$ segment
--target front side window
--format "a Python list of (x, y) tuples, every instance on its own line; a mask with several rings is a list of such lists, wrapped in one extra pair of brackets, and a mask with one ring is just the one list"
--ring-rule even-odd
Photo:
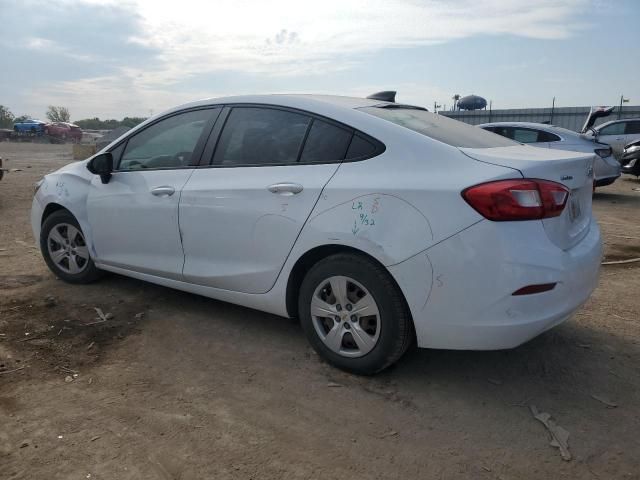
[(599, 134), (603, 136), (606, 135), (623, 135), (625, 130), (625, 123), (621, 122), (615, 123), (607, 126), (599, 130)]
[(365, 107), (358, 109), (370, 114), (414, 131), (451, 146), (463, 148), (485, 148), (510, 146), (518, 144), (506, 138), (491, 133), (471, 125), (420, 109), (396, 107), (392, 108), (370, 107)]
[(174, 168), (185, 167), (190, 165), (192, 155), (207, 123), (212, 114), (212, 109), (190, 111), (168, 117), (148, 127), (129, 138), (119, 163), (118, 170), (135, 170), (159, 168)]
[(279, 165), (296, 163), (299, 155), (301, 146), (311, 118), (305, 115), (272, 108), (248, 107), (236, 107), (230, 112), (218, 142), (213, 160), (214, 165), (228, 166), (245, 165)]

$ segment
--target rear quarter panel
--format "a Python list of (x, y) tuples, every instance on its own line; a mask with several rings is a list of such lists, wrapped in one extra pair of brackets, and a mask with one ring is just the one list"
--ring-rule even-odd
[(340, 244), (361, 250), (371, 255), (387, 267), (403, 261), (482, 219), (480, 215), (463, 200), (460, 192), (466, 187), (493, 179), (521, 177), (516, 170), (475, 161), (454, 148), (404, 128), (391, 125), (385, 136), (376, 136), (387, 146), (384, 153), (371, 159), (343, 163), (325, 188), (300, 235), (292, 253), (294, 258), (315, 247), (328, 244)]

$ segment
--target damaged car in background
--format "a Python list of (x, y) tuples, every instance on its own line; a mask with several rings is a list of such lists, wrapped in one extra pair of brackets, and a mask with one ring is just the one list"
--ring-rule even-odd
[(298, 317), (312, 347), (330, 364), (354, 373), (375, 374), (396, 362), (410, 347), (483, 350), (513, 348), (568, 319), (586, 301), (597, 284), (602, 252), (600, 230), (592, 215), (593, 154), (530, 147), (414, 106), (396, 103), (393, 96), (365, 98), (313, 95), (256, 95), (205, 100), (180, 106), (145, 121), (87, 160), (70, 164), (46, 176), (39, 184), (32, 206), (31, 225), (49, 269), (62, 280), (77, 284), (96, 281), (105, 270), (286, 317)]
[(640, 139), (630, 143), (625, 146), (621, 159), (622, 168), (622, 172), (626, 174), (635, 175), (636, 177), (640, 177)]
[(547, 124), (520, 122), (496, 122), (478, 125), (479, 127), (521, 143), (537, 147), (582, 152), (591, 152), (596, 154), (594, 165), (595, 186), (600, 187), (612, 184), (621, 174), (620, 163), (614, 158), (612, 149), (609, 145), (596, 141), (592, 138), (586, 138), (582, 135), (567, 129)]

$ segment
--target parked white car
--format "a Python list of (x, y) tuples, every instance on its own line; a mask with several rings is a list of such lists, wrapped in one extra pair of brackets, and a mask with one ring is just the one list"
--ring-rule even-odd
[(595, 187), (611, 185), (621, 174), (621, 165), (613, 156), (611, 147), (600, 139), (599, 142), (595, 142), (593, 137), (589, 138), (573, 131), (552, 125), (526, 122), (496, 122), (477, 125), (481, 128), (522, 143), (537, 147), (583, 152), (594, 152), (597, 156), (594, 163)]
[(595, 133), (596, 141), (610, 145), (616, 158), (621, 158), (625, 145), (634, 141), (640, 139), (640, 118), (634, 119), (627, 119), (615, 120), (600, 124), (586, 131), (585, 135), (593, 138)]
[(355, 373), (373, 374), (397, 361), (415, 339), (419, 347), (455, 349), (500, 349), (514, 347), (569, 318), (596, 287), (602, 250), (600, 231), (592, 216), (593, 155), (529, 147), (417, 107), (368, 99), (325, 96), (269, 95), (224, 98), (187, 104), (150, 119), (123, 135), (89, 160), (74, 163), (46, 176), (38, 187), (32, 207), (32, 227), (49, 268), (63, 280), (78, 284), (95, 280), (105, 270), (287, 317), (298, 317), (311, 344), (329, 363)]

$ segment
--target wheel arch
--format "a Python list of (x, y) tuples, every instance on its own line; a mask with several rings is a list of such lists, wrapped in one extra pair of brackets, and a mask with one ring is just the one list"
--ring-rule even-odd
[(52, 202), (47, 205), (43, 211), (41, 218), (40, 225), (43, 225), (46, 220), (49, 216), (55, 212), (60, 210), (64, 210), (75, 216), (69, 209), (60, 204), (55, 202)]
[(339, 253), (349, 253), (363, 257), (375, 263), (384, 269), (402, 297), (405, 304), (405, 308), (411, 319), (412, 327), (413, 325), (413, 318), (404, 293), (398, 284), (395, 278), (384, 264), (373, 256), (360, 249), (340, 244), (328, 244), (315, 247), (309, 250), (299, 257), (290, 272), (287, 283), (286, 294), (286, 304), (287, 314), (292, 318), (298, 318), (298, 298), (301, 285), (304, 278), (308, 271), (317, 263), (327, 257)]

